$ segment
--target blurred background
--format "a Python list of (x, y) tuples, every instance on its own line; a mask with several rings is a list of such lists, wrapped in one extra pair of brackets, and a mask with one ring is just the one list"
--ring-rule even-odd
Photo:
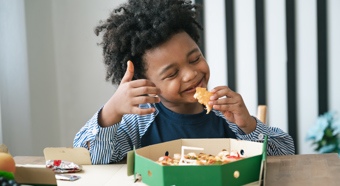
[[(250, 113), (256, 116), (257, 106), (261, 104), (267, 105), (267, 125), (280, 128), (293, 136), (299, 154), (315, 153), (312, 144), (305, 140), (308, 131), (321, 113), (331, 110), (340, 112), (340, 72), (340, 0), (210, 0), (195, 0), (203, 5), (200, 22), (204, 25), (201, 48), (210, 66), (211, 76), (208, 89), (221, 85), (227, 85), (242, 95)], [(36, 155), (42, 156), (44, 147), (70, 147), (73, 143), (74, 136), (92, 116), (115, 92), (117, 87), (106, 81), (101, 47), (96, 45), (102, 40), (93, 33), (100, 20), (105, 20), (113, 9), (127, 0), (57, 0), (0, 0), (0, 142), (7, 145), (13, 156)]]

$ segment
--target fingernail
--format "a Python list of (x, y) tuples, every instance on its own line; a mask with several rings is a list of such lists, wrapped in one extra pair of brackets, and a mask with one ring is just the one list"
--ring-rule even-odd
[(209, 105), (213, 105), (213, 101), (209, 101), (208, 103)]
[(127, 63), (128, 68), (129, 72), (133, 72), (132, 68), (133, 70), (133, 68), (131, 64), (133, 63), (129, 60)]

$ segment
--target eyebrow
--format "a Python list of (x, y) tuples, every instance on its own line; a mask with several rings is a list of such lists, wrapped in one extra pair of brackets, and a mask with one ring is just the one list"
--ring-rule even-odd
[[(166, 72), (166, 71), (170, 69), (176, 65), (177, 64), (173, 63), (169, 65), (162, 70), (160, 74), (161, 75)], [(189, 52), (188, 51), (187, 57), (188, 57), (192, 54), (200, 50), (197, 49), (199, 48), (194, 48), (194, 49)]]
[(166, 71), (170, 69), (176, 65), (177, 64), (173, 63), (167, 66), (161, 71), (160, 75), (161, 75), (166, 72)]
[(187, 57), (188, 57), (192, 54), (199, 51), (199, 49), (198, 48), (194, 48), (194, 49), (189, 52), (188, 51)]

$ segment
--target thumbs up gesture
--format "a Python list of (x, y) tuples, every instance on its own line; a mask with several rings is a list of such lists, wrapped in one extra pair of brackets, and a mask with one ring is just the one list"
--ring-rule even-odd
[(150, 114), (155, 112), (155, 108), (149, 108), (145, 109), (139, 108), (139, 104), (150, 103), (160, 103), (160, 97), (155, 97), (145, 96), (148, 94), (153, 95), (157, 95), (161, 93), (161, 90), (155, 86), (155, 84), (148, 80), (144, 79), (132, 80), (134, 73), (134, 67), (132, 62), (128, 60), (128, 66), (124, 76), (118, 88), (114, 94), (105, 105), (99, 114), (98, 118), (98, 122), (100, 126), (104, 127), (108, 127), (120, 122), (124, 114), (134, 114), (143, 115)]

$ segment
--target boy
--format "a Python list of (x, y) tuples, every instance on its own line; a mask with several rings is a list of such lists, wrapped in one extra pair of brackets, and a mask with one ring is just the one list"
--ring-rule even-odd
[(128, 0), (130, 1), (114, 11), (107, 20), (96, 28), (96, 35), (104, 31), (102, 44), (104, 59), (107, 69), (106, 79), (120, 85), (114, 94), (108, 101), (86, 124), (77, 134), (74, 141), (74, 147), (85, 147), (90, 150), (92, 164), (106, 164), (122, 160), (133, 147), (139, 148), (149, 145), (182, 138), (233, 138), (263, 142), (264, 135), (268, 135), (268, 155), (281, 155), (294, 154), (294, 147), (292, 138), (280, 129), (266, 126), (255, 117), (250, 116), (241, 96), (231, 90), (226, 86), (219, 86), (211, 90), (214, 94), (210, 99), (209, 105), (214, 107), (208, 115), (201, 104), (193, 97), (196, 87), (207, 87), (210, 73), (209, 68), (197, 44), (199, 39), (198, 29), (203, 29), (196, 20), (197, 14), (196, 10), (197, 6), (182, 0)]

